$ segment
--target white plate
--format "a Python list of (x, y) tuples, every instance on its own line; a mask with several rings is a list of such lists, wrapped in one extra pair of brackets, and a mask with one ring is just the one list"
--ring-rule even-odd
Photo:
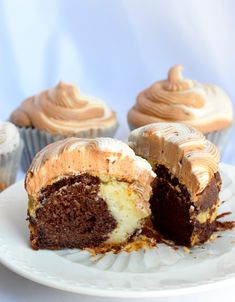
[[(222, 237), (204, 245), (193, 249), (188, 253), (183, 249), (175, 250), (163, 244), (152, 250), (135, 252), (130, 254), (124, 252), (117, 255), (110, 254), (103, 256), (92, 257), (86, 252), (78, 250), (48, 251), (44, 250), (34, 252), (29, 245), (26, 217), (27, 203), (27, 197), (23, 187), (23, 182), (19, 182), (0, 194), (0, 259), (3, 264), (15, 272), (29, 279), (42, 284), (67, 291), (100, 296), (119, 297), (153, 297), (175, 295), (196, 292), (216, 287), (225, 283), (235, 282), (235, 230), (220, 233)], [(223, 181), (223, 188), (221, 194), (221, 200), (226, 200), (226, 203), (222, 204), (220, 212), (233, 210), (233, 214), (225, 219), (235, 220), (235, 168), (227, 165), (221, 165), (221, 173)]]

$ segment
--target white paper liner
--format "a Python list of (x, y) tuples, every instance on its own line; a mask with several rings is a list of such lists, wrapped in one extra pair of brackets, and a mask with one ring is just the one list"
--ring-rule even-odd
[[(66, 136), (54, 136), (48, 133), (41, 131), (37, 129), (27, 128), (18, 128), (21, 136), (24, 142), (24, 147), (23, 154), (21, 162), (22, 168), (26, 173), (35, 155), (42, 149), (47, 145), (56, 141), (66, 138)], [(82, 131), (76, 134), (76, 137), (86, 138), (103, 137), (113, 137), (118, 127), (118, 123), (106, 129), (91, 129), (86, 131)]]
[(3, 190), (4, 189), (11, 185), (15, 182), (16, 177), (19, 166), (22, 153), (23, 149), (23, 141), (21, 140), (19, 145), (16, 149), (11, 152), (4, 154), (0, 155), (0, 192), (2, 187)]
[(218, 131), (211, 132), (204, 134), (206, 138), (214, 144), (215, 144), (218, 149), (222, 156), (222, 154), (226, 147), (226, 145), (229, 139), (233, 127), (232, 126), (225, 129)]

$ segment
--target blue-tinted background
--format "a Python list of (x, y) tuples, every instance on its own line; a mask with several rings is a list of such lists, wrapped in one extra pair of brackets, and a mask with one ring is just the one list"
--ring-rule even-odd
[[(235, 20), (234, 16), (235, 6), (234, 1), (216, 0), (169, 0), (165, 1), (151, 0), (49, 0), (1, 0), (0, 5), (0, 119), (7, 119), (11, 111), (26, 97), (46, 88), (53, 86), (60, 80), (78, 85), (84, 92), (102, 98), (116, 110), (119, 116), (120, 126), (117, 137), (124, 138), (129, 134), (126, 119), (127, 111), (133, 103), (138, 92), (156, 80), (165, 78), (169, 67), (177, 63), (185, 65), (184, 75), (202, 82), (214, 83), (225, 89), (234, 102), (235, 96), (235, 37)], [(229, 163), (235, 163), (234, 141), (235, 135), (232, 136), (222, 160)]]

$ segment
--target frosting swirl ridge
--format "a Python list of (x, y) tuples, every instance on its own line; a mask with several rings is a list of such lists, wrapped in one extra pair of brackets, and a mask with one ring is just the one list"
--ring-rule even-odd
[(214, 144), (207, 140), (202, 133), (190, 126), (178, 123), (157, 123), (147, 125), (132, 131), (128, 139), (130, 147), (134, 150), (136, 154), (154, 163), (165, 165), (177, 178), (188, 187), (193, 197), (194, 197), (204, 190), (210, 180), (218, 170), (220, 156), (218, 151)]
[(143, 208), (149, 207), (148, 200), (152, 189), (150, 184), (156, 176), (152, 169), (151, 165), (147, 161), (140, 157), (136, 156), (132, 149), (126, 144), (118, 140), (106, 137), (102, 138), (87, 139), (70, 137), (63, 140), (58, 141), (48, 145), (39, 152), (35, 157), (26, 175), (25, 183), (25, 187), (29, 195), (33, 196), (37, 196), (41, 189), (57, 180), (61, 176), (66, 176), (86, 173), (106, 179), (116, 179), (128, 182), (137, 193), (139, 195), (139, 199), (137, 203), (138, 207)]
[(196, 81), (183, 78), (182, 73), (183, 65), (175, 65), (169, 70), (167, 79), (165, 80), (156, 82), (148, 88), (144, 90), (137, 96), (136, 103), (131, 109), (128, 114), (128, 123), (134, 128), (142, 126), (149, 123), (166, 121), (173, 122), (182, 122), (195, 127), (203, 132), (208, 132), (224, 128), (231, 124), (233, 118), (231, 102), (228, 96), (219, 88), (213, 85), (201, 84)]
[(95, 98), (82, 95), (77, 87), (73, 85), (60, 82), (56, 87), (49, 89), (27, 99), (11, 114), (10, 120), (19, 127), (32, 127), (56, 135), (76, 135), (76, 133), (82, 130), (87, 130), (95, 128), (103, 128), (117, 124), (116, 114), (109, 109), (103, 102)]

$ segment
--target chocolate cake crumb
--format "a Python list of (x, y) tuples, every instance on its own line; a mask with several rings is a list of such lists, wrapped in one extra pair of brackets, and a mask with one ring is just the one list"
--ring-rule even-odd
[(216, 221), (216, 231), (221, 231), (232, 230), (235, 226), (235, 221), (227, 221), (223, 222), (219, 221)]
[(226, 212), (224, 212), (218, 215), (217, 216), (217, 220), (229, 215), (233, 213), (229, 211)]
[(161, 165), (156, 165), (155, 170), (157, 177), (154, 182), (153, 187), (153, 194), (150, 200), (152, 215), (152, 220), (155, 227), (165, 238), (172, 240), (177, 244), (185, 246), (191, 246), (192, 235), (197, 235), (199, 243), (207, 241), (215, 229), (217, 224), (208, 220), (204, 223), (200, 223), (196, 221), (196, 217), (199, 213), (210, 209), (210, 215), (212, 215), (214, 210), (211, 209), (213, 205), (216, 205), (221, 182), (220, 176), (217, 172), (202, 193), (198, 194), (198, 199), (196, 203), (191, 202), (191, 197), (185, 185), (181, 184), (177, 178), (173, 176), (165, 166)]
[(230, 211), (222, 213), (221, 214), (217, 216), (216, 221), (216, 231), (224, 231), (233, 229), (235, 226), (235, 221), (219, 221), (219, 219), (220, 219), (231, 214), (232, 214), (232, 212), (228, 212)]
[(106, 202), (98, 196), (100, 183), (100, 179), (85, 173), (81, 175), (66, 177), (41, 190), (39, 197), (39, 203), (44, 206), (37, 208), (35, 219), (29, 216), (32, 246), (35, 249), (53, 249), (94, 247), (102, 245), (103, 242), (108, 239), (108, 235), (115, 229), (118, 224), (108, 209)]

